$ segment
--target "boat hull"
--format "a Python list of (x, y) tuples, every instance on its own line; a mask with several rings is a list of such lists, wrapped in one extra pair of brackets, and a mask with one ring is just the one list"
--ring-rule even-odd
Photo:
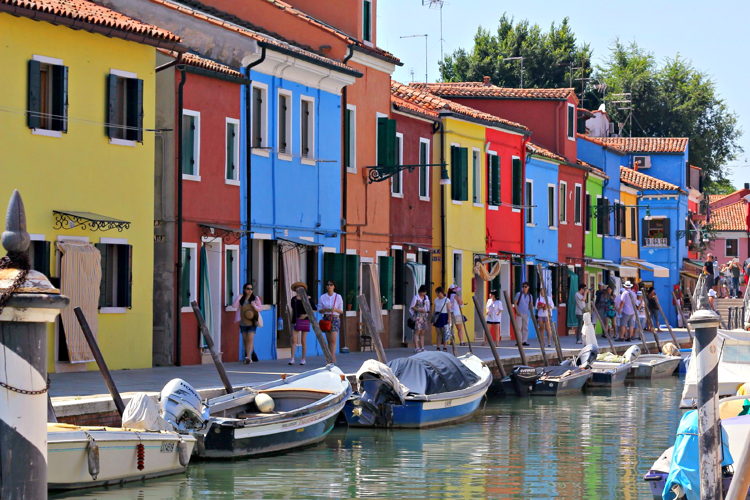
[(562, 396), (572, 394), (580, 393), (591, 376), (590, 370), (581, 370), (565, 376), (541, 378), (537, 380), (531, 393), (532, 396)]
[(601, 363), (595, 362), (592, 368), (592, 376), (589, 380), (587, 385), (590, 387), (609, 387), (623, 385), (631, 368), (631, 363), (618, 364), (612, 363)]
[[(65, 424), (48, 424), (48, 488), (52, 490), (74, 489), (116, 484), (181, 473), (186, 470), (187, 464), (196, 442), (193, 437), (170, 432), (133, 431), (114, 428), (69, 426)], [(89, 442), (94, 442), (98, 448), (98, 460), (90, 457)], [(143, 457), (139, 464), (138, 445), (142, 445)], [(93, 459), (96, 463), (98, 471), (91, 468), (90, 464)]]
[(667, 356), (661, 357), (658, 355), (645, 355), (638, 358), (633, 364), (627, 378), (646, 379), (666, 378), (673, 375), (681, 360), (680, 356), (672, 357)]

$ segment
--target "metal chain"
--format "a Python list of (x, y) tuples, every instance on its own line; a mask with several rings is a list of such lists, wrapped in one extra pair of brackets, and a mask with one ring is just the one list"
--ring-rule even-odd
[(19, 270), (19, 273), (12, 284), (11, 287), (0, 294), (0, 314), (2, 311), (10, 299), (12, 294), (16, 292), (25, 281), (27, 276), (30, 265), (27, 252), (8, 252), (8, 254), (0, 260), (0, 269), (14, 268)]
[(50, 382), (48, 380), (44, 389), (36, 390), (32, 390), (20, 389), (0, 381), (0, 386), (6, 389), (20, 394), (29, 395), (39, 395), (43, 394), (47, 392), (50, 386)]

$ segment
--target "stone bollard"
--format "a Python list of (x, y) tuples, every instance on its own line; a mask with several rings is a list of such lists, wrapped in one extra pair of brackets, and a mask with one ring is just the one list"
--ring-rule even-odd
[(722, 496), (721, 467), (721, 429), (718, 410), (718, 372), (719, 350), (717, 343), (717, 332), (719, 325), (719, 316), (713, 311), (708, 309), (707, 296), (705, 288), (705, 278), (700, 276), (696, 292), (696, 302), (701, 308), (695, 311), (688, 320), (695, 333), (694, 340), (697, 371), (699, 441), (700, 495), (701, 500), (720, 500)]
[(53, 322), (59, 313), (68, 303), (68, 299), (52, 286), (44, 275), (29, 269), (28, 260), (29, 235), (26, 231), (25, 213), (19, 192), (14, 190), (8, 208), (5, 231), (2, 235), (2, 243), (9, 254), (0, 261), (0, 363), (3, 369), (0, 375), (0, 499), (47, 499), (47, 324)]

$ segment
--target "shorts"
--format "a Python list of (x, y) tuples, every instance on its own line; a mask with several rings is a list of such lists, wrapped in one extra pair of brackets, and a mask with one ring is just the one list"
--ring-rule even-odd
[(257, 326), (250, 326), (240, 325), (240, 333), (255, 333), (257, 329)]
[(453, 314), (452, 316), (453, 320), (453, 323), (457, 325), (462, 324), (464, 323), (463, 316), (462, 314), (456, 315), (457, 314)]
[(330, 314), (324, 314), (323, 318), (331, 321), (331, 329), (329, 333), (338, 333), (340, 330), (340, 318), (341, 317)]
[(628, 328), (634, 328), (636, 323), (635, 322), (635, 315), (633, 314), (625, 314), (623, 313), (621, 317), (620, 324), (620, 325), (625, 327)]
[(715, 286), (715, 280), (713, 275), (708, 274), (707, 273), (705, 283), (706, 281), (706, 286), (710, 288), (714, 286)]

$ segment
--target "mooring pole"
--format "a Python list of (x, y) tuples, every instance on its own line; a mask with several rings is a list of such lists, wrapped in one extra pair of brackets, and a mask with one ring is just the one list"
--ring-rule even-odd
[(69, 302), (41, 273), (29, 270), (28, 255), (30, 237), (26, 230), (25, 214), (22, 200), (18, 191), (13, 191), (8, 208), (5, 230), (2, 234), (2, 243), (8, 254), (0, 262), (0, 364), (3, 368), (0, 374), (0, 499), (47, 499), (47, 492), (47, 323), (54, 322), (59, 313)]
[(700, 275), (696, 291), (696, 304), (699, 308), (691, 315), (689, 322), (695, 333), (695, 347), (697, 371), (699, 442), (700, 490), (702, 500), (720, 500), (722, 496), (721, 471), (721, 431), (718, 410), (718, 370), (719, 350), (717, 344), (717, 332), (719, 324), (719, 317), (715, 312), (709, 309), (705, 284), (705, 276)]

